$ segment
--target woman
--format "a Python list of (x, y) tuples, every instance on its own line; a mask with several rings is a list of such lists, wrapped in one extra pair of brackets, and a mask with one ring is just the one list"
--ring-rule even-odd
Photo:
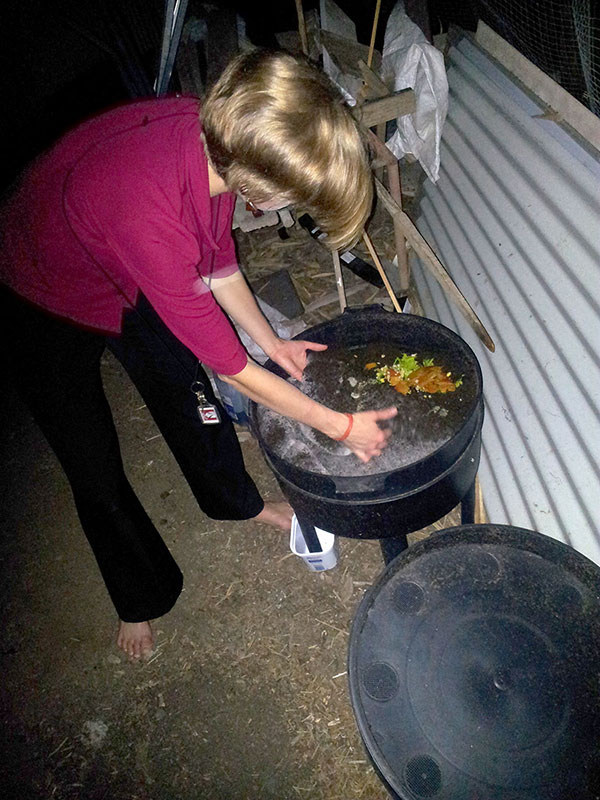
[[(237, 266), (230, 227), (236, 193), (265, 211), (300, 202), (319, 223), (333, 248), (356, 241), (372, 206), (372, 184), (366, 153), (355, 123), (326, 77), (306, 61), (284, 53), (257, 51), (234, 59), (209, 94), (199, 115), (197, 100), (182, 98), (143, 101), (110, 111), (76, 128), (30, 166), (8, 199), (3, 215), (2, 278), (4, 285), (4, 337), (16, 383), (68, 476), (79, 516), (119, 616), (118, 645), (134, 659), (149, 654), (153, 644), (150, 620), (168, 612), (182, 588), (182, 574), (126, 479), (114, 426), (100, 378), (100, 357), (106, 346), (120, 360), (144, 399), (203, 511), (214, 519), (256, 519), (287, 529), (292, 511), (284, 504), (265, 504), (245, 469), (234, 429), (215, 399), (200, 360), (247, 396), (345, 443), (364, 462), (380, 453), (387, 439), (377, 422), (394, 416), (396, 409), (348, 415), (323, 407), (249, 359), (224, 313), (229, 314), (273, 360), (300, 380), (309, 350), (325, 350), (325, 345), (278, 339), (260, 312)], [(220, 414), (220, 423), (204, 425), (213, 405)]]

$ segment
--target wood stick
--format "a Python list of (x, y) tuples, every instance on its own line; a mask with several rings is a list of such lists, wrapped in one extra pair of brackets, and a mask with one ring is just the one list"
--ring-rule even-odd
[(390, 284), (384, 269), (376, 252), (369, 235), (365, 230), (363, 233), (363, 239), (368, 249), (371, 256), (374, 261), (395, 309), (398, 313), (402, 313), (402, 310)]
[(302, 0), (295, 0), (298, 19), (298, 25), (302, 48), (304, 55), (308, 56), (309, 51), (306, 27), (302, 4)]
[(375, 42), (379, 16), (380, 12), (381, 4), (381, 0), (377, 0), (373, 24), (370, 44), (367, 65), (370, 69), (371, 66)]
[(341, 312), (343, 312), (347, 305), (347, 301), (341, 267), (339, 251), (335, 250), (332, 253), (336, 283), (337, 287), (340, 307)]
[(393, 219), (398, 221), (407, 240), (413, 249), (436, 279), (446, 294), (469, 323), (481, 340), (492, 353), (496, 350), (494, 342), (481, 321), (430, 246), (407, 215), (396, 202), (381, 182), (375, 179), (375, 184), (378, 197), (391, 215)]
[(475, 480), (475, 503), (474, 520), (476, 524), (485, 524), (489, 522), (483, 499), (483, 494), (478, 474)]

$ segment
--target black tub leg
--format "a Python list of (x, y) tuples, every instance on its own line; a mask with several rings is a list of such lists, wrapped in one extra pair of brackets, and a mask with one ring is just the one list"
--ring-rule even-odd
[(474, 480), (467, 493), (463, 498), (461, 502), (461, 525), (474, 524), (475, 520), (475, 482)]
[(313, 553), (322, 552), (322, 547), (317, 534), (315, 528), (310, 521), (303, 517), (296, 515), (305, 541), (309, 552)]
[(380, 546), (385, 565), (390, 563), (396, 556), (407, 548), (408, 544), (406, 535), (395, 537), (388, 537), (380, 539)]

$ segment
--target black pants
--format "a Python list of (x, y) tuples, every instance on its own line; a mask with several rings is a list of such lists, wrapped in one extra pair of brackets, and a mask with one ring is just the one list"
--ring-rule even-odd
[[(35, 419), (56, 454), (70, 482), (78, 514), (119, 617), (124, 621), (137, 622), (161, 616), (173, 606), (182, 589), (182, 574), (126, 478), (112, 416), (101, 382), (100, 357), (107, 346), (123, 365), (142, 396), (203, 511), (213, 519), (247, 519), (258, 515), (264, 503), (246, 470), (235, 431), (225, 412), (219, 405), (222, 421), (219, 425), (202, 425), (197, 414), (197, 400), (190, 390), (198, 360), (173, 336), (143, 297), (136, 311), (127, 312), (121, 336), (105, 337), (44, 314), (6, 291), (2, 292), (2, 337), (16, 384)], [(200, 371), (208, 399), (218, 405), (206, 375)]]

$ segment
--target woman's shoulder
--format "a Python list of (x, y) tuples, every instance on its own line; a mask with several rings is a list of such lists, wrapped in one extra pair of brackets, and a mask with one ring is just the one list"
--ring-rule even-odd
[(85, 132), (86, 147), (81, 148), (82, 141), (78, 142), (78, 154), (73, 160), (68, 183), (71, 187), (84, 185), (95, 193), (103, 184), (108, 196), (119, 194), (122, 202), (125, 195), (136, 197), (138, 203), (153, 190), (163, 196), (180, 193), (182, 183), (190, 170), (203, 174), (198, 163), (201, 158), (200, 134), (201, 130), (198, 112), (198, 101), (193, 98), (175, 97), (137, 102), (116, 109), (98, 118), (96, 127)]
[(64, 182), (62, 206), (69, 222), (79, 237), (87, 242), (104, 242), (108, 239), (123, 252), (133, 246), (137, 249), (159, 243), (159, 250), (163, 251), (168, 241), (171, 251), (185, 254), (186, 263), (194, 263), (199, 259), (198, 248), (200, 240), (212, 242), (211, 223), (212, 216), (206, 160), (201, 143), (199, 122), (195, 102), (183, 99), (136, 104), (132, 118), (133, 126), (117, 128), (111, 135), (96, 140), (94, 145), (75, 165)]
[(197, 137), (200, 131), (199, 108), (199, 101), (194, 98), (182, 97), (172, 97), (139, 101), (120, 106), (105, 112), (83, 124), (64, 140), (63, 145), (74, 155), (84, 155), (96, 148), (123, 150), (129, 144), (134, 150), (137, 146), (142, 154), (144, 148), (162, 146), (168, 152), (170, 139), (172, 144), (185, 136)]

